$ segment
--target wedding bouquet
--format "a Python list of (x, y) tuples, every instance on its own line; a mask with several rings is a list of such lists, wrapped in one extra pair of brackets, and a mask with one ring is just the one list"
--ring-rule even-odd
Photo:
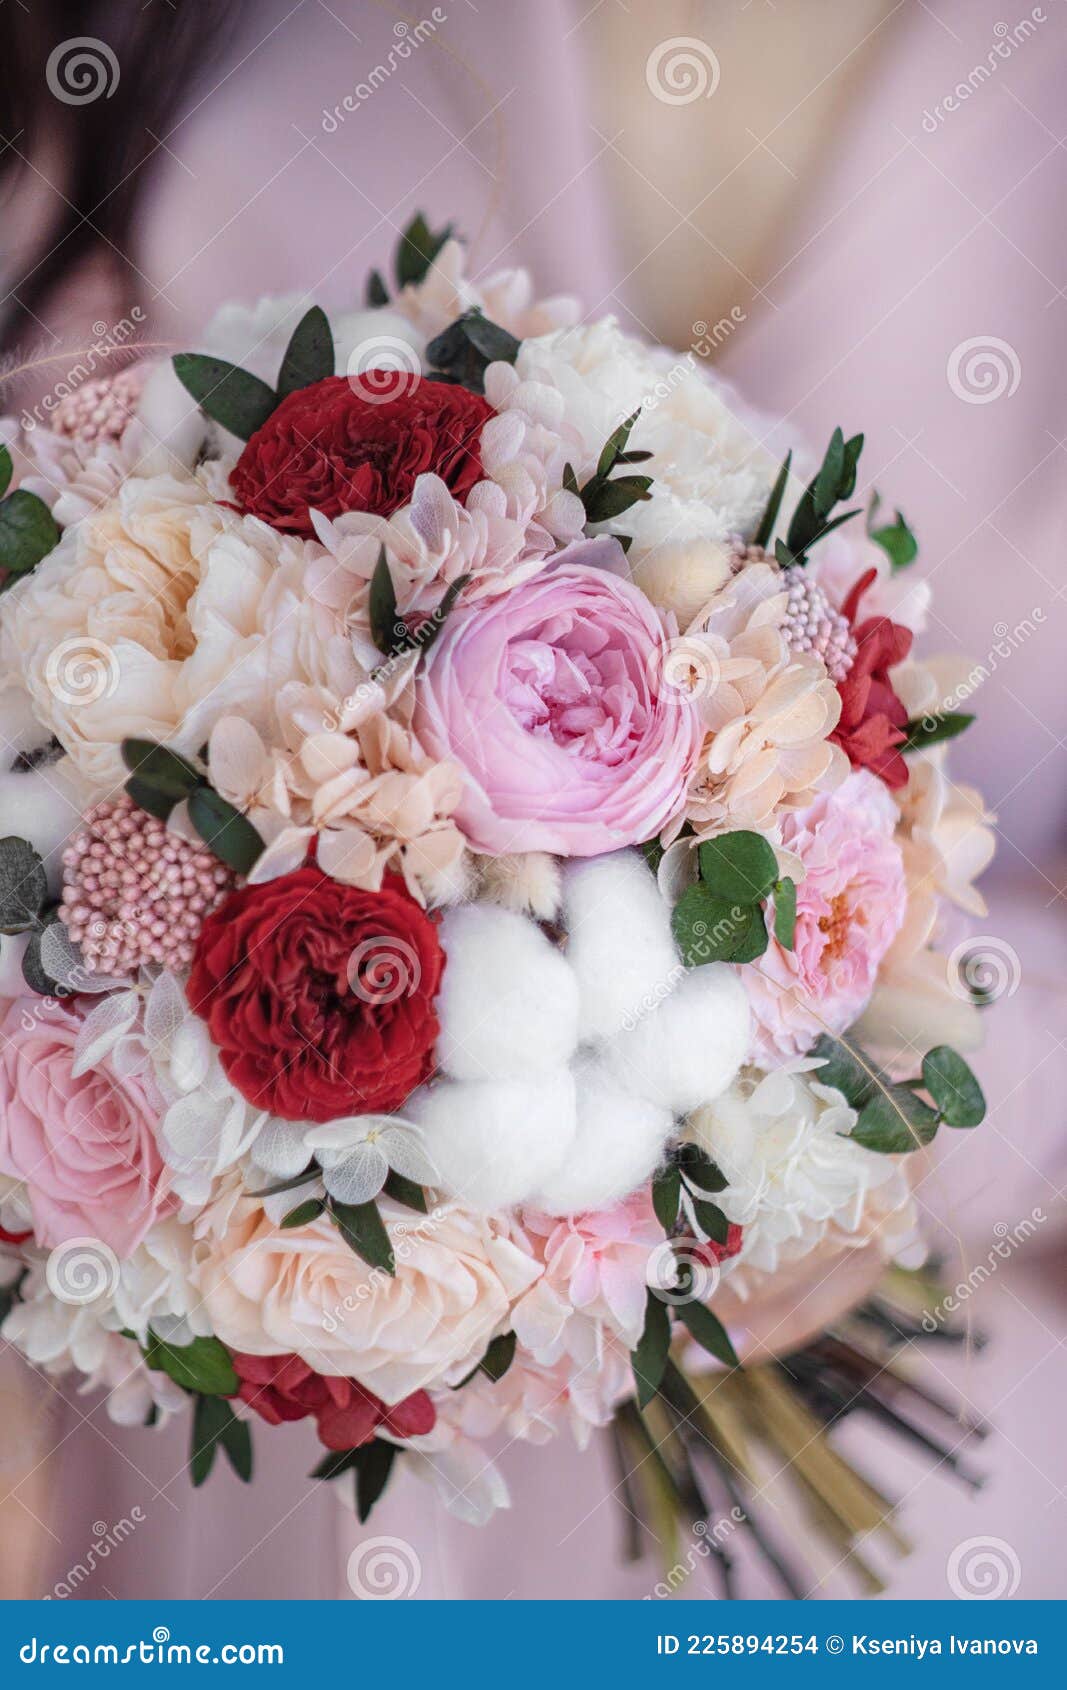
[(655, 349), (563, 298), (536, 301), (521, 271), (469, 281), (459, 242), (416, 217), (400, 241), (393, 282), (372, 274), (365, 307), (334, 318), (297, 295), (219, 311), (197, 351), (130, 363), (4, 422), (0, 466), (0, 702), (7, 763), (0, 781), (0, 1179), (4, 1337), (48, 1375), (77, 1374), (128, 1425), (188, 1412), (196, 1484), (220, 1451), (249, 1479), (252, 1424), (313, 1419), (326, 1452), (315, 1476), (344, 1486), (365, 1518), (397, 1462), (426, 1476), (463, 1518), (482, 1521), (508, 1497), (483, 1441), (616, 1426), (658, 1448), (657, 1414), (690, 1419), (738, 1375), (747, 1308), (802, 1283), (806, 1262), (864, 1249), (900, 1262), (917, 1248), (908, 1159), (942, 1127), (975, 1127), (985, 1104), (959, 1048), (974, 1044), (977, 1007), (943, 947), (950, 906), (981, 913), (972, 882), (993, 851), (981, 796), (947, 777), (944, 743), (968, 724), (959, 665), (912, 654), (928, 608), (910, 526), (856, 495), (862, 436), (835, 431), (821, 459), (771, 455), (771, 431), (703, 368), (706, 348)]

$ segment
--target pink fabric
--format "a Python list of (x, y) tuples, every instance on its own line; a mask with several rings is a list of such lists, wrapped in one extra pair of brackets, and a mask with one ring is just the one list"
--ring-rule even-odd
[[(925, 1221), (940, 1226), (951, 1264), (982, 1262), (999, 1229), (1039, 1210), (1036, 1234), (982, 1288), (975, 1317), (993, 1341), (974, 1359), (938, 1348), (923, 1365), (939, 1388), (958, 1391), (997, 1426), (980, 1460), (993, 1477), (978, 1500), (888, 1439), (850, 1424), (844, 1437), (866, 1471), (903, 1502), (902, 1522), (918, 1551), (890, 1572), (890, 1596), (945, 1597), (948, 1554), (973, 1535), (1002, 1537), (1020, 1557), (1019, 1597), (1060, 1596), (1067, 1447), (1061, 1433), (1067, 1284), (1064, 1259), (1048, 1253), (1067, 1167), (1067, 1062), (1056, 1031), (1063, 1021), (1064, 923), (1054, 877), (1062, 849), (1067, 769), (1062, 694), (1063, 417), (1062, 345), (1067, 232), (1061, 212), (1067, 156), (1060, 145), (1067, 24), (1058, 12), (931, 134), (922, 119), (991, 47), (1001, 0), (938, 0), (937, 7), (904, 7), (876, 33), (874, 62), (822, 179), (783, 238), (777, 274), (728, 348), (727, 369), (753, 399), (785, 417), (774, 436), (783, 451), (802, 432), (819, 448), (838, 421), (869, 431), (862, 469), (915, 521), (938, 600), (933, 639), (984, 658), (1028, 617), (1036, 630), (1008, 649), (975, 701), (983, 730), (959, 742), (953, 767), (982, 785), (1000, 816), (1000, 861), (991, 880), (986, 934), (1007, 949), (1014, 990), (997, 1005), (981, 1070), (992, 1110), (981, 1137), (943, 1133), (942, 1161), (919, 1187)], [(612, 261), (591, 154), (596, 150), (568, 33), (583, 9), (552, 3), (484, 7), (449, 19), (449, 34), (492, 87), (487, 96), (439, 50), (425, 47), (332, 135), (320, 129), (324, 87), (340, 97), (389, 40), (389, 18), (348, 2), (291, 13), (280, 3), (260, 7), (227, 79), (167, 141), (177, 155), (149, 222), (145, 263), (165, 333), (189, 332), (227, 295), (312, 285), (327, 303), (350, 302), (369, 262), (383, 263), (399, 221), (419, 200), (475, 235), (493, 186), (482, 165), (497, 103), (510, 138), (507, 196), (475, 250), (478, 267), (521, 256), (549, 289), (576, 286), (603, 311), (626, 267)], [(346, 1556), (361, 1536), (396, 1535), (414, 1547), (421, 1567), (420, 1597), (645, 1597), (660, 1575), (653, 1541), (645, 1564), (623, 1566), (610, 1454), (598, 1440), (582, 1457), (562, 1438), (550, 1451), (515, 1444), (500, 1455), (514, 1507), (482, 1531), (456, 1523), (408, 1476), (361, 1531), (306, 1474), (316, 1456), (305, 1427), (260, 1436), (260, 1483), (247, 1490), (225, 1472), (193, 1494), (183, 1473), (187, 1428), (117, 1434), (98, 1408), (61, 1445), (52, 1520), (58, 1578), (97, 1519), (120, 1520), (139, 1501), (148, 1517), (81, 1596), (348, 1596)], [(985, 405), (960, 400), (946, 373), (960, 343), (985, 334), (1010, 342), (1022, 373), (1017, 390)], [(842, 1568), (814, 1576), (813, 1595), (848, 1591)], [(752, 1568), (747, 1593), (769, 1594), (767, 1578)]]

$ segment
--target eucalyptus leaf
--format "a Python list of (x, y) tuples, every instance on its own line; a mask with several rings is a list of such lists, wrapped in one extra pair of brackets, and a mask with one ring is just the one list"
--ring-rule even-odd
[(329, 1210), (345, 1240), (353, 1251), (372, 1267), (382, 1270), (395, 1277), (395, 1261), (393, 1247), (374, 1200), (358, 1205), (351, 1205), (330, 1201)]
[(672, 931), (684, 961), (690, 968), (717, 961), (744, 962), (753, 961), (765, 951), (768, 941), (763, 912), (758, 904), (732, 904), (715, 896), (706, 885), (698, 884), (685, 889), (672, 913)]
[(282, 361), (277, 382), (277, 395), (280, 400), (293, 392), (334, 375), (335, 355), (333, 336), (325, 313), (319, 306), (312, 306), (294, 329)]
[(669, 1354), (671, 1336), (669, 1308), (667, 1304), (650, 1289), (647, 1290), (645, 1320), (641, 1338), (631, 1355), (638, 1405), (643, 1408), (651, 1401), (661, 1383)]
[(793, 951), (795, 944), (797, 908), (797, 891), (795, 882), (786, 876), (778, 884), (775, 890), (774, 907), (774, 930), (777, 941), (785, 950)]
[(671, 1165), (655, 1173), (652, 1184), (652, 1196), (654, 1211), (665, 1233), (670, 1234), (677, 1220), (681, 1194), (681, 1175), (677, 1166)]
[(366, 1522), (385, 1488), (399, 1451), (396, 1445), (381, 1439), (376, 1439), (354, 1451), (356, 1513), (361, 1524)]
[(493, 1339), (479, 1365), (478, 1370), (493, 1383), (498, 1382), (508, 1371), (514, 1358), (517, 1340), (515, 1332), (506, 1332)]
[(727, 1217), (718, 1206), (703, 1199), (692, 1197), (690, 1199), (697, 1222), (706, 1236), (718, 1245), (727, 1245), (729, 1236), (729, 1222)]
[(254, 375), (221, 358), (195, 353), (179, 353), (172, 358), (174, 370), (182, 384), (207, 415), (237, 437), (247, 440), (264, 424), (277, 407), (279, 397), (270, 386)]
[(186, 798), (206, 780), (204, 774), (183, 756), (167, 746), (153, 741), (129, 737), (121, 742), (121, 755), (126, 766), (136, 778), (142, 788), (149, 787), (164, 796), (177, 800)]
[(431, 230), (424, 215), (419, 211), (402, 233), (395, 255), (395, 275), (398, 288), (422, 283), (429, 269), (453, 233), (453, 224), (448, 224), (436, 232)]
[(27, 931), (38, 924), (40, 912), (48, 894), (47, 877), (40, 854), (29, 842), (14, 834), (0, 839), (0, 933), (12, 935)]
[(290, 1229), (299, 1228), (312, 1223), (322, 1214), (326, 1206), (324, 1200), (317, 1198), (309, 1198), (292, 1209), (282, 1218), (281, 1225), (283, 1229)]
[(860, 1109), (859, 1116), (851, 1135), (852, 1139), (866, 1148), (888, 1154), (905, 1154), (926, 1146), (935, 1136), (939, 1122), (939, 1115), (904, 1085), (890, 1085), (883, 1089), (874, 1091)]
[(48, 507), (35, 493), (19, 488), (0, 503), (0, 567), (14, 575), (23, 575), (31, 571), (58, 543), (60, 530)]
[(425, 1214), (429, 1211), (424, 1190), (420, 1185), (391, 1169), (383, 1187), (384, 1192), (395, 1201), (417, 1212)]
[(712, 1311), (703, 1304), (696, 1300), (678, 1303), (676, 1313), (691, 1335), (704, 1350), (731, 1368), (740, 1368), (740, 1362), (726, 1329)]
[(959, 712), (947, 712), (908, 721), (905, 732), (907, 736), (900, 748), (904, 753), (925, 749), (935, 744), (954, 738), (967, 729), (975, 718), (973, 713)]
[(151, 1369), (164, 1372), (184, 1389), (206, 1395), (233, 1396), (238, 1390), (240, 1382), (232, 1364), (229, 1352), (219, 1339), (209, 1336), (195, 1338), (189, 1345), (181, 1346), (162, 1341), (150, 1328), (144, 1350), (146, 1365)]
[(382, 545), (371, 581), (368, 600), (368, 614), (371, 634), (376, 646), (387, 656), (393, 656), (412, 645), (412, 636), (406, 624), (398, 614), (396, 596), (384, 546)]
[(930, 1050), (922, 1060), (922, 1077), (924, 1085), (948, 1125), (960, 1128), (972, 1128), (982, 1123), (986, 1113), (986, 1104), (983, 1092), (969, 1065), (950, 1047), (942, 1045)]
[(730, 903), (747, 904), (758, 903), (768, 896), (778, 879), (777, 862), (773, 848), (761, 834), (748, 830), (738, 830), (704, 841), (698, 849), (701, 878), (717, 897)]
[(726, 1177), (715, 1163), (700, 1146), (691, 1141), (686, 1141), (676, 1150), (675, 1159), (688, 1186), (701, 1192), (715, 1194), (725, 1189), (728, 1184)]
[(201, 785), (190, 795), (188, 802), (188, 814), (191, 823), (210, 850), (225, 864), (239, 874), (248, 874), (264, 850), (264, 843), (254, 824), (227, 800), (207, 785)]

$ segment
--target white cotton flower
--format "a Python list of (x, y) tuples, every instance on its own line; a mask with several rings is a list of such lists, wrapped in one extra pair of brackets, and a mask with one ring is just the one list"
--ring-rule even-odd
[(725, 964), (710, 963), (684, 971), (671, 993), (630, 1027), (626, 1027), (604, 1046), (604, 1060), (620, 1086), (663, 1105), (680, 1117), (717, 1097), (733, 1080), (749, 1046), (751, 1014), (747, 996), (734, 971)]
[(572, 438), (573, 464), (580, 483), (592, 475), (604, 442), (626, 417), (640, 409), (627, 448), (651, 451), (653, 457), (639, 468), (655, 478), (655, 498), (635, 504), (606, 526), (612, 532), (633, 537), (629, 560), (635, 567), (657, 546), (698, 540), (727, 541), (733, 533), (750, 533), (762, 511), (777, 467), (748, 425), (734, 413), (723, 394), (697, 366), (694, 356), (651, 347), (627, 335), (611, 317), (524, 341), (515, 362), (518, 379), (555, 389), (562, 397), (567, 430)]
[(912, 1232), (912, 1201), (901, 1159), (869, 1150), (850, 1137), (858, 1116), (842, 1095), (818, 1080), (818, 1062), (801, 1059), (762, 1077), (749, 1072), (720, 1097), (691, 1115), (689, 1128), (695, 1140), (717, 1164), (729, 1183), (714, 1199), (730, 1220), (744, 1228), (741, 1254), (729, 1263), (731, 1285), (744, 1297), (763, 1275), (771, 1275), (825, 1243), (840, 1248), (864, 1245), (878, 1232), (888, 1255)]
[(435, 1006), (441, 1027), (436, 1050), (439, 1067), (453, 1079), (467, 1080), (532, 1078), (566, 1065), (575, 1050), (578, 1034), (578, 985), (570, 965), (532, 920), (488, 903), (474, 903), (446, 912), (438, 933), (447, 960)]
[(68, 756), (51, 762), (45, 761), (30, 769), (17, 768), (9, 772), (0, 772), (0, 837), (16, 835), (27, 840), (40, 854), (46, 871), (50, 894), (57, 897), (62, 884), (62, 853), (71, 836), (81, 828), (83, 814), (91, 801), (90, 788)]
[(671, 1110), (626, 1089), (600, 1058), (588, 1055), (575, 1064), (576, 1125), (571, 1146), (528, 1200), (547, 1214), (563, 1215), (606, 1208), (632, 1192), (648, 1178), (660, 1162), (675, 1125)]
[(563, 869), (563, 917), (567, 932), (567, 960), (577, 977), (581, 998), (579, 1034), (583, 1042), (608, 1038), (626, 1025), (633, 1025), (674, 989), (684, 972), (671, 934), (671, 913), (639, 851), (625, 850), (598, 857), (568, 860)]
[(487, 1213), (515, 1205), (530, 1197), (552, 1171), (567, 1161), (575, 1135), (575, 1084), (570, 1070), (563, 1068), (530, 1079), (442, 1081), (420, 1089), (404, 1105), (407, 1112), (423, 1131), (426, 1147), (438, 1170), (440, 1188), (475, 1210)]

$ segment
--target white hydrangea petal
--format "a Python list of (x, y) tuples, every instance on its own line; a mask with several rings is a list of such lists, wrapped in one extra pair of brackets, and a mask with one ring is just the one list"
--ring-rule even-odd
[(348, 1204), (362, 1204), (376, 1197), (383, 1187), (389, 1171), (389, 1165), (382, 1151), (374, 1143), (364, 1143), (333, 1167), (324, 1168), (323, 1181), (326, 1189), (337, 1201)]
[(105, 998), (90, 1011), (83, 1022), (74, 1046), (73, 1077), (78, 1078), (96, 1067), (114, 1048), (136, 1022), (139, 1008), (139, 999), (136, 991), (129, 989)]
[(256, 1139), (253, 1155), (257, 1166), (275, 1179), (293, 1178), (307, 1167), (311, 1155), (305, 1139), (303, 1125), (276, 1117), (269, 1117)]
[(421, 1185), (433, 1185), (440, 1175), (418, 1128), (412, 1123), (394, 1122), (380, 1132), (377, 1141), (391, 1168), (398, 1174)]
[(151, 1051), (167, 1049), (192, 1015), (187, 999), (180, 983), (172, 973), (164, 970), (155, 981), (148, 995), (144, 1020), (145, 1037)]

